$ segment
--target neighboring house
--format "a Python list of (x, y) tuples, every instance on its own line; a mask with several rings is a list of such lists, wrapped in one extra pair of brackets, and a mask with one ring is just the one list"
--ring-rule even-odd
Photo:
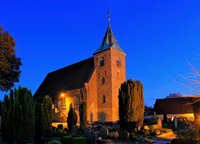
[(193, 105), (192, 105), (195, 101), (200, 100), (200, 98), (199, 96), (195, 96), (193, 97), (181, 97), (173, 98), (157, 99), (155, 104), (154, 107), (154, 111), (155, 111), (157, 115), (161, 115), (166, 114), (169, 116), (167, 117), (184, 117), (192, 120), (194, 119), (193, 110)]
[(126, 82), (126, 55), (120, 47), (117, 42), (112, 31), (111, 27), (109, 22), (104, 38), (99, 48), (94, 52), (93, 56), (87, 59), (63, 68), (49, 73), (44, 80), (34, 95), (35, 100), (40, 100), (43, 96), (49, 95), (54, 103), (52, 107), (55, 112), (53, 116), (55, 120), (66, 122), (67, 115), (69, 110), (69, 106), (71, 102), (78, 115), (79, 104), (83, 101), (85, 101), (87, 105), (87, 118), (88, 122), (99, 121), (118, 121), (118, 91), (120, 87), (121, 83)]

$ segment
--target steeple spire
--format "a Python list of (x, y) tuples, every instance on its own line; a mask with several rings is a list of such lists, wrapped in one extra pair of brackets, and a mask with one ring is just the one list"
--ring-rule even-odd
[(108, 20), (108, 24), (110, 27), (110, 12), (109, 8), (107, 14)]
[(109, 49), (112, 48), (116, 50), (121, 51), (123, 54), (124, 52), (120, 47), (118, 44), (116, 39), (112, 31), (110, 24), (110, 14), (109, 9), (107, 15), (108, 19), (108, 26), (102, 42), (100, 46), (95, 52), (94, 54), (97, 54), (98, 53)]

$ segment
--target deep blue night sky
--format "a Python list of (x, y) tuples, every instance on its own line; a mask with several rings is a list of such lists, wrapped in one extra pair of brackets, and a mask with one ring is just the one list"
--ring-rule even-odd
[[(145, 96), (145, 105), (152, 106), (157, 98), (163, 98), (170, 93), (192, 94), (193, 92), (182, 86), (182, 79), (179, 75), (187, 76), (190, 72), (188, 61), (198, 66), (200, 51), (200, 1), (178, 0), (169, 0), (165, 1), (157, 0), (143, 0), (139, 1), (133, 0), (89, 0), (82, 1), (74, 0), (16, 0), (1, 0), (0, 5), (0, 25), (13, 36), (17, 44), (16, 48), (18, 57), (22, 59), (23, 66), (21, 68), (22, 72), (19, 83), (16, 83), (16, 86), (21, 85), (29, 88), (34, 93), (45, 77), (47, 73), (92, 56), (93, 52), (99, 47), (107, 27), (107, 12), (109, 7), (111, 16), (111, 26), (117, 40), (122, 49), (127, 53), (127, 79), (134, 79), (141, 80), (144, 86)], [(0, 99), (3, 100), (3, 94), (1, 94)]]

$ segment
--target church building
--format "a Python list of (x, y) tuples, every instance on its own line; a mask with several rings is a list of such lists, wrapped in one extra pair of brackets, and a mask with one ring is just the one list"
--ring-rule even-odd
[(96, 121), (111, 121), (113, 122), (118, 120), (118, 92), (120, 87), (122, 83), (126, 81), (126, 55), (124, 51), (119, 46), (110, 26), (110, 21), (109, 19), (107, 29), (99, 48), (94, 52), (92, 57), (57, 70), (52, 72), (48, 73), (44, 80), (39, 87), (34, 95), (35, 100), (40, 100), (43, 96), (49, 95), (52, 99), (53, 103), (52, 107), (53, 111), (53, 119), (58, 120), (62, 122), (66, 122), (67, 117), (70, 106), (71, 103), (78, 116), (79, 114), (79, 105), (82, 101), (86, 102), (87, 115), (87, 119), (89, 123)]

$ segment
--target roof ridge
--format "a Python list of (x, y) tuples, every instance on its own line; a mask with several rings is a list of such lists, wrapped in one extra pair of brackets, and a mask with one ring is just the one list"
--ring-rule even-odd
[(61, 70), (69, 68), (80, 64), (80, 63), (84, 63), (86, 61), (90, 61), (88, 60), (93, 59), (93, 57), (92, 57), (85, 59), (77, 62), (64, 67), (56, 70), (48, 73), (49, 74), (51, 74)]

